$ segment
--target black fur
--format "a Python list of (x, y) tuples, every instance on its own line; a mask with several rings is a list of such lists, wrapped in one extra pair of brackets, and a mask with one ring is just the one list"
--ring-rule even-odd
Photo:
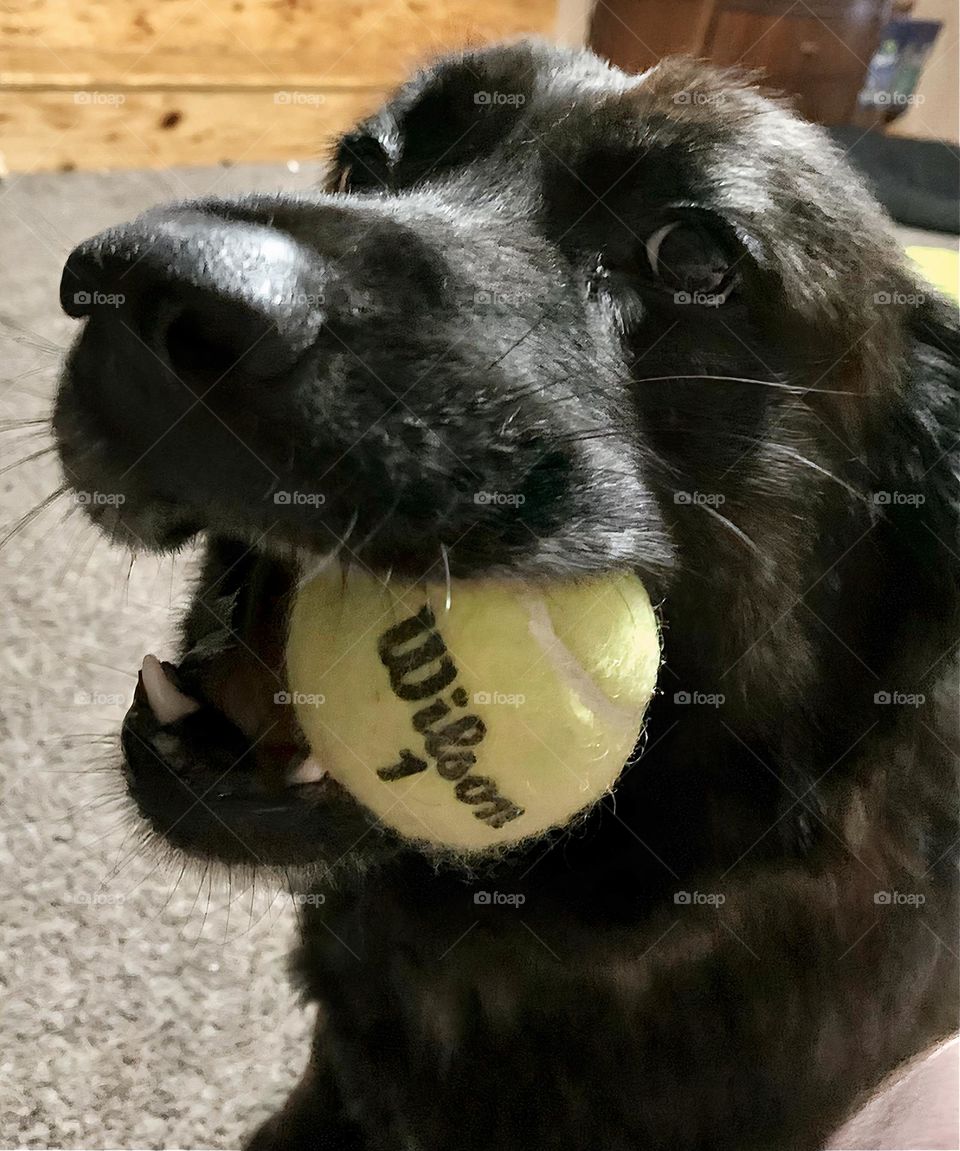
[[(824, 135), (731, 75), (675, 59), (631, 79), (591, 57), (524, 43), (441, 61), (339, 143), (328, 190), (300, 199), (281, 196), (160, 209), (83, 247), (68, 266), (65, 287), (127, 288), (123, 308), (74, 310), (91, 317), (65, 372), (55, 414), (64, 465), (77, 488), (125, 493), (120, 515), (90, 509), (114, 535), (162, 549), (204, 529), (210, 540), (176, 675), (205, 708), (161, 729), (141, 692), (124, 724), (125, 767), (142, 814), (175, 845), (237, 865), (285, 868), (297, 889), (325, 897), (305, 904), (296, 978), (323, 1009), (309, 1069), (286, 1109), (253, 1137), (252, 1148), (577, 1150), (814, 1151), (888, 1069), (956, 1025), (957, 682), (960, 424), (956, 314), (914, 279), (877, 208)], [(282, 684), (282, 610), (264, 622), (257, 604), (285, 602), (291, 562), (338, 546), (343, 560), (416, 576), (448, 559), (453, 575), (560, 576), (633, 567), (662, 604), (666, 661), (638, 760), (582, 824), (467, 872), (396, 841), (337, 789), (277, 790), (277, 764), (304, 753), (297, 731), (251, 747), (221, 700), (236, 669), (268, 694)], [(307, 303), (274, 307), (254, 300), (246, 264), (196, 255), (235, 242), (252, 226), (284, 238), (283, 284)], [(684, 221), (655, 271), (644, 241), (673, 220)], [(273, 502), (273, 492), (318, 490), (323, 508)], [(524, 903), (476, 904), (479, 890), (522, 896)], [(476, 503), (476, 491), (522, 494), (524, 501)], [(257, 333), (269, 351), (232, 364)], [(172, 297), (179, 329), (162, 319)]]

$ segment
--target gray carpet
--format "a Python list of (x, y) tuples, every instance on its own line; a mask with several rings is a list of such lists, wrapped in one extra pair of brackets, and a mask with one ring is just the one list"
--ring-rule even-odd
[[(0, 984), (0, 1147), (150, 1148), (236, 1147), (242, 1133), (281, 1101), (305, 1064), (310, 1018), (297, 1007), (285, 981), (284, 956), (292, 935), (293, 915), (287, 897), (261, 890), (231, 891), (203, 871), (161, 866), (141, 850), (116, 771), (116, 736), (144, 652), (170, 653), (171, 621), (182, 598), (189, 557), (159, 562), (138, 557), (127, 579), (129, 557), (105, 545), (65, 496), (0, 548)], [(75, 242), (162, 199), (307, 183), (307, 172), (239, 168), (104, 176), (78, 173), (13, 178), (0, 186), (0, 464), (4, 468), (51, 442), (32, 428), (8, 430), (9, 421), (48, 413), (59, 358), (74, 329), (56, 305), (60, 266)], [(55, 462), (49, 454), (0, 474), (0, 537), (60, 482)]]

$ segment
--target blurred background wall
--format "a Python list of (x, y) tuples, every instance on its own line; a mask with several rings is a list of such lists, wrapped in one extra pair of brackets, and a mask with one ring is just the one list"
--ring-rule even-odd
[[(855, 125), (887, 132), (956, 142), (958, 138), (958, 0), (669, 0), (602, 0), (593, 10), (589, 39), (596, 49), (627, 70), (640, 71), (668, 53), (689, 53), (721, 64), (756, 69), (768, 87), (791, 96), (801, 114), (829, 126)], [(887, 57), (887, 79), (920, 70), (920, 84), (915, 91), (894, 93), (893, 100), (868, 102), (860, 97), (876, 54)], [(915, 46), (898, 46), (896, 37), (919, 29), (921, 20), (942, 23), (928, 58)]]
[(960, 6), (956, 0), (916, 0), (911, 15), (918, 19), (942, 21), (943, 27), (921, 76), (916, 95), (918, 99), (889, 129), (895, 134), (957, 141), (960, 115), (960, 75), (958, 43), (960, 39)]

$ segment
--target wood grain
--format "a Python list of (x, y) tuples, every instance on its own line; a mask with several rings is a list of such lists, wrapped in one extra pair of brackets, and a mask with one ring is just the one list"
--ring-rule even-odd
[(262, 162), (313, 159), (324, 155), (333, 137), (374, 108), (384, 94), (377, 92), (298, 92), (296, 102), (278, 103), (272, 91), (134, 91), (123, 93), (87, 93), (105, 99), (76, 102), (74, 93), (65, 91), (0, 92), (0, 145), (9, 171), (114, 168), (159, 168), (177, 165), (204, 165), (231, 162)]
[(92, 81), (113, 86), (167, 86), (181, 84), (235, 84), (284, 87), (294, 82), (313, 86), (382, 87), (394, 84), (431, 55), (456, 47), (524, 34), (550, 32), (554, 18), (555, 0), (333, 0), (115, 0), (6, 0), (0, 31), (0, 84), (13, 85), (41, 83), (84, 87)]
[(0, 27), (0, 157), (13, 172), (79, 167), (130, 168), (237, 161), (264, 162), (316, 156), (330, 138), (377, 105), (389, 89), (431, 58), (445, 51), (531, 33), (548, 34), (553, 30), (556, 0), (281, 0), (5, 0)]

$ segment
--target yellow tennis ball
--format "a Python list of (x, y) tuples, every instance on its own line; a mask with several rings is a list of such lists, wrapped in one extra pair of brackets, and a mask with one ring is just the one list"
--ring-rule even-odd
[(632, 575), (620, 574), (568, 583), (531, 584), (488, 580), (455, 581), (449, 589), (443, 584), (384, 583), (362, 572), (320, 574), (299, 589), (291, 610), (286, 671), (301, 725), (319, 764), (385, 824), (410, 839), (469, 852), (517, 842), (568, 822), (610, 789), (633, 751), (656, 680), (661, 655), (655, 616), (643, 584)]

